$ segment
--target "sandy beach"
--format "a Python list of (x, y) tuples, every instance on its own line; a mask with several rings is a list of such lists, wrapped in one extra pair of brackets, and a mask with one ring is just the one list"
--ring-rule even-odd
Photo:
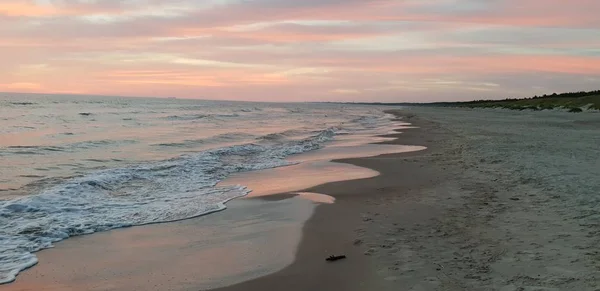
[[(428, 146), (425, 150), (406, 153), (388, 154), (371, 157), (336, 160), (334, 161), (354, 165), (379, 171), (380, 175), (369, 178), (323, 184), (303, 191), (322, 193), (335, 197), (335, 204), (320, 205), (304, 227), (303, 237), (294, 263), (278, 273), (218, 290), (258, 290), (262, 289), (275, 290), (281, 289), (292, 290), (384, 290), (397, 288), (397, 277), (385, 274), (387, 268), (399, 268), (395, 260), (390, 267), (380, 264), (386, 260), (378, 250), (381, 246), (388, 251), (398, 252), (398, 248), (392, 248), (393, 242), (387, 238), (396, 234), (395, 230), (404, 226), (425, 221), (438, 213), (437, 207), (410, 202), (416, 198), (410, 196), (412, 190), (425, 191), (450, 178), (440, 169), (428, 166), (429, 157), (440, 150), (441, 144), (448, 133), (435, 124), (422, 120), (413, 119), (420, 128), (403, 129), (401, 133), (386, 135), (395, 139), (381, 143), (388, 144), (415, 145)], [(327, 255), (347, 255), (347, 260), (330, 263), (325, 262)], [(390, 216), (394, 213), (393, 227), (374, 224), (375, 219), (381, 219), (392, 222)], [(371, 232), (385, 230), (384, 236)]]
[[(428, 150), (404, 154), (396, 154), (339, 161), (379, 171), (382, 175), (366, 179), (332, 183), (306, 190), (336, 197), (336, 204), (319, 206), (304, 228), (304, 236), (294, 263), (281, 272), (220, 290), (504, 290), (597, 290), (600, 280), (598, 276), (597, 212), (595, 208), (600, 186), (594, 175), (600, 169), (597, 126), (600, 122), (598, 114), (576, 115), (560, 112), (521, 113), (502, 110), (470, 110), (411, 108), (397, 114), (420, 128), (403, 130), (392, 143), (426, 145)], [(322, 259), (330, 254), (347, 254), (348, 260), (326, 264)]]
[[(598, 290), (600, 277), (597, 262), (599, 251), (597, 235), (599, 213), (596, 208), (600, 186), (596, 176), (600, 169), (598, 144), (600, 115), (557, 112), (513, 112), (502, 110), (409, 108), (394, 112), (400, 121), (410, 123), (415, 127), (402, 129), (377, 142), (390, 145), (425, 146), (425, 150), (334, 160), (332, 172), (347, 176), (322, 185), (319, 174), (306, 179), (309, 187), (300, 188), (303, 184), (288, 183), (282, 188), (274, 187), (293, 174), (302, 177), (310, 176), (311, 168), (288, 168), (277, 182), (258, 190), (270, 195), (232, 201), (230, 211), (181, 222), (132, 228), (85, 236), (59, 243), (56, 248), (39, 252), (40, 264), (20, 275), (16, 283), (0, 286), (0, 290), (356, 290)], [(258, 234), (247, 237), (248, 231), (240, 230), (241, 238), (230, 235), (231, 242), (257, 246), (244, 249), (227, 245), (242, 252), (228, 253), (225, 247), (216, 257), (214, 245), (227, 242), (203, 241), (201, 237), (189, 238), (193, 231), (210, 229), (209, 224), (232, 225), (238, 230), (245, 216), (257, 211), (264, 214), (255, 225)], [(85, 255), (86, 265), (102, 268), (103, 278), (80, 277), (80, 255)], [(127, 241), (108, 243), (111, 239), (127, 237), (139, 239), (150, 234), (156, 235), (134, 250), (122, 247)], [(119, 264), (118, 256), (131, 251), (130, 263), (142, 257), (145, 269)], [(295, 192), (316, 193), (334, 198), (330, 201), (312, 202)], [(328, 255), (346, 255), (346, 259), (334, 262), (324, 261)], [(226, 269), (238, 262), (241, 270), (234, 272)], [(207, 263), (216, 271), (207, 276)], [(272, 194), (280, 189), (293, 193)], [(122, 270), (138, 270), (135, 275)], [(113, 260), (100, 260), (112, 254)], [(170, 257), (179, 251), (178, 260)], [(166, 235), (169, 240), (157, 240)], [(167, 256), (171, 265), (165, 266)], [(247, 269), (257, 270), (249, 275)]]
[(0, 291), (588, 291), (600, 290), (600, 0), (43, 0), (0, 0)]

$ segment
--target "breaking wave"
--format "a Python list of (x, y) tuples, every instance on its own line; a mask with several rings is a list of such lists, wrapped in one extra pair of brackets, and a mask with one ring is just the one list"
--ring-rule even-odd
[(248, 194), (250, 190), (242, 186), (215, 186), (232, 173), (270, 168), (288, 165), (287, 156), (317, 149), (335, 136), (334, 129), (328, 129), (308, 138), (271, 145), (257, 144), (247, 144), (220, 148), (163, 161), (140, 164), (135, 166), (103, 170), (70, 179), (43, 191), (38, 194), (0, 202), (0, 283), (12, 282), (19, 272), (38, 263), (33, 253), (69, 237), (124, 227), (181, 220), (223, 210), (227, 201)]

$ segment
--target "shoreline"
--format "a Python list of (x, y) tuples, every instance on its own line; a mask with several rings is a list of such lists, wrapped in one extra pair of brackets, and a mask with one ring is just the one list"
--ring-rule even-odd
[[(314, 211), (315, 203), (302, 197), (268, 202), (255, 199), (237, 199), (230, 202), (227, 211), (170, 223), (153, 224), (136, 227), (115, 229), (104, 232), (70, 238), (38, 253), (40, 264), (20, 274), (15, 282), (0, 286), (0, 290), (22, 291), (107, 290), (196, 290), (220, 287), (269, 274), (288, 265), (295, 254), (289, 250), (295, 250), (300, 239), (302, 226)], [(277, 256), (271, 257), (264, 255), (266, 245)]]
[[(279, 272), (234, 285), (211, 290), (226, 291), (251, 290), (386, 290), (392, 287), (395, 278), (388, 277), (381, 280), (376, 263), (371, 257), (372, 251), (363, 239), (365, 232), (364, 225), (370, 222), (373, 209), (379, 205), (376, 200), (393, 198), (401, 200), (409, 197), (411, 189), (420, 189), (431, 183), (435, 183), (445, 175), (438, 175), (434, 178), (436, 171), (425, 167), (419, 160), (436, 153), (441, 146), (435, 143), (445, 138), (443, 131), (432, 123), (395, 110), (386, 112), (396, 115), (395, 121), (411, 121), (412, 127), (398, 130), (393, 134), (388, 134), (381, 136), (395, 139), (377, 143), (386, 144), (426, 146), (426, 149), (412, 152), (385, 154), (369, 157), (332, 160), (337, 163), (344, 163), (377, 171), (379, 175), (367, 178), (327, 183), (306, 189), (300, 192), (312, 192), (332, 196), (336, 200), (334, 204), (318, 205), (313, 214), (304, 225), (302, 232), (302, 238), (293, 263)], [(404, 210), (414, 220), (425, 219), (420, 213), (418, 218), (414, 215), (423, 210), (413, 204), (406, 204), (400, 211)], [(285, 199), (291, 197), (289, 192), (254, 199)], [(330, 255), (346, 255), (347, 259), (331, 263), (324, 260)]]
[[(436, 108), (407, 108), (395, 112), (419, 128), (400, 130), (400, 134), (385, 135), (397, 139), (383, 142), (427, 146), (425, 151), (382, 155), (374, 157), (334, 160), (377, 171), (381, 175), (371, 178), (329, 183), (303, 190), (329, 195), (337, 199), (335, 204), (318, 206), (313, 215), (304, 225), (302, 239), (294, 263), (282, 271), (236, 285), (214, 290), (222, 291), (299, 290), (485, 290), (522, 291), (597, 290), (600, 285), (599, 267), (600, 249), (598, 242), (600, 212), (596, 209), (600, 184), (595, 174), (600, 167), (598, 143), (600, 116), (593, 114), (578, 115), (556, 112), (540, 112), (524, 114), (519, 112), (497, 112)], [(323, 259), (331, 255), (347, 255), (345, 260), (329, 263)]]
[[(550, 112), (522, 113), (433, 108), (405, 108), (396, 111), (396, 121), (409, 122), (415, 125), (383, 136), (394, 140), (375, 138), (376, 143), (426, 146), (426, 150), (331, 161), (377, 171), (378, 176), (328, 183), (289, 193), (240, 199), (281, 213), (279, 222), (290, 222), (288, 212), (268, 203), (302, 203), (311, 211), (303, 222), (294, 226), (298, 242), (281, 232), (254, 242), (261, 245), (260, 258), (280, 259), (282, 252), (293, 257), (290, 265), (253, 276), (250, 280), (220, 288), (203, 285), (198, 277), (204, 273), (203, 267), (213, 269), (212, 264), (202, 261), (207, 252), (182, 252), (188, 265), (173, 265), (171, 259), (156, 259), (157, 247), (148, 248), (148, 257), (155, 262), (136, 270), (138, 277), (116, 274), (108, 276), (102, 288), (82, 288), (70, 290), (142, 290), (109, 285), (117, 276), (131, 284), (143, 284), (156, 279), (146, 268), (161, 268), (177, 274), (185, 271), (191, 280), (174, 277), (144, 290), (217, 290), (221, 291), (304, 290), (486, 290), (521, 291), (596, 290), (600, 283), (598, 275), (600, 249), (597, 237), (600, 215), (596, 208), (600, 184), (595, 174), (600, 167), (600, 149), (596, 148), (600, 116), (592, 114), (575, 115)], [(334, 204), (316, 204), (293, 193), (297, 192), (316, 193), (335, 200)], [(60, 257), (74, 250), (52, 252), (58, 272), (62, 273), (70, 261)], [(202, 231), (202, 218), (185, 221), (187, 234)], [(243, 252), (225, 256), (230, 266), (235, 266), (247, 259)], [(181, 232), (183, 222), (160, 225), (168, 232)], [(162, 246), (162, 251), (174, 253), (190, 246), (186, 244), (179, 247)], [(109, 234), (81, 237), (98, 248), (97, 239)], [(334, 262), (324, 261), (329, 255), (346, 255), (346, 259)], [(269, 216), (261, 218), (274, 228), (281, 226)], [(234, 213), (225, 211), (212, 216), (217, 220)], [(266, 225), (245, 223), (251, 231)], [(290, 255), (285, 239), (297, 247)], [(95, 280), (93, 273), (83, 272), (87, 279)], [(11, 290), (38, 290), (20, 289), (18, 281)], [(148, 236), (141, 227), (132, 229)], [(245, 215), (256, 212), (237, 213), (245, 221)], [(166, 232), (149, 233), (158, 237)], [(158, 226), (147, 226), (151, 230), (158, 230)], [(223, 248), (223, 256), (229, 252)]]
[[(421, 128), (403, 130), (392, 143), (417, 144), (429, 147), (424, 151), (354, 159), (336, 160), (377, 171), (382, 174), (372, 178), (330, 183), (304, 190), (329, 195), (336, 199), (336, 204), (319, 206), (304, 227), (302, 241), (294, 263), (278, 273), (218, 290), (223, 291), (252, 290), (410, 290), (485, 290), (522, 291), (597, 290), (600, 285), (599, 268), (600, 248), (598, 242), (600, 212), (596, 208), (600, 184), (595, 174), (600, 167), (598, 143), (600, 116), (593, 114), (574, 115), (567, 113), (542, 112), (528, 114), (505, 112), (410, 108), (401, 112), (405, 120)], [(327, 264), (323, 259), (330, 255), (347, 255), (348, 259)]]
[[(124, 283), (124, 277), (116, 274), (117, 272), (128, 273), (128, 269), (114, 264), (114, 259), (120, 252), (122, 256), (131, 256), (126, 251), (128, 245), (141, 244), (144, 248), (139, 252), (145, 256), (150, 256), (148, 246), (155, 243), (151, 240), (145, 239), (139, 240), (134, 236), (145, 237), (156, 237), (152, 239), (159, 242), (154, 247), (164, 252), (166, 247), (162, 244), (174, 243), (174, 250), (170, 251), (177, 256), (181, 256), (175, 249), (185, 241), (189, 244), (198, 244), (200, 241), (192, 236), (184, 236), (178, 235), (178, 240), (163, 241), (159, 236), (151, 234), (154, 232), (165, 235), (176, 233), (169, 228), (182, 228), (193, 231), (188, 225), (197, 224), (201, 232), (203, 228), (211, 225), (207, 220), (223, 221), (222, 217), (235, 216), (219, 211), (219, 213), (181, 220), (169, 223), (148, 224), (134, 228), (121, 228), (79, 237), (75, 237), (57, 244), (55, 248), (44, 250), (38, 253), (41, 263), (34, 268), (24, 271), (16, 282), (0, 286), (1, 290), (37, 290), (47, 282), (52, 282), (51, 286), (44, 286), (44, 290), (60, 290), (67, 287), (71, 280), (79, 280), (70, 282), (83, 290), (109, 288), (106, 290), (124, 290), (123, 286), (131, 287), (131, 283)], [(292, 195), (288, 192), (281, 194), (268, 193), (263, 197), (244, 196), (231, 202), (236, 204), (235, 210), (250, 214), (243, 205), (264, 201), (262, 204), (274, 202), (278, 204), (288, 205), (288, 209), (308, 213), (307, 219), (293, 219), (300, 224), (298, 242), (287, 242), (280, 246), (280, 252), (287, 247), (292, 251), (290, 263), (294, 261), (295, 255), (302, 238), (301, 234), (306, 221), (321, 203), (332, 203), (325, 201), (316, 201), (323, 198), (327, 200), (332, 197), (314, 191), (300, 190), (309, 186), (299, 187), (303, 184), (312, 186), (323, 184), (319, 181), (342, 181), (359, 178), (367, 178), (379, 175), (379, 172), (363, 167), (354, 166), (348, 163), (342, 163), (331, 161), (336, 157), (350, 157), (362, 155), (373, 157), (380, 153), (390, 152), (417, 151), (422, 149), (398, 146), (385, 147), (369, 146), (373, 143), (369, 137), (364, 144), (344, 139), (336, 143), (340, 148), (304, 156), (309, 161), (300, 163), (299, 173), (296, 166), (271, 170), (280, 171), (279, 176), (294, 175), (300, 175), (304, 181), (301, 183), (286, 189), (293, 189), (296, 194)], [(273, 262), (258, 261), (256, 267), (262, 268), (260, 272), (253, 271), (241, 272), (242, 276), (237, 279), (228, 279), (224, 282), (232, 282), (229, 280), (247, 280), (252, 278), (244, 278), (244, 273), (254, 273), (253, 277), (266, 276), (274, 272), (268, 268), (280, 270), (286, 266), (275, 267), (283, 262), (281, 257)], [(201, 282), (205, 276), (198, 276), (192, 280), (181, 280), (182, 285), (175, 278), (165, 278), (168, 282), (186, 290), (198, 290), (192, 287), (194, 280)], [(83, 263), (60, 257), (67, 252), (74, 254), (78, 257), (84, 257), (91, 262)], [(385, 144), (391, 137), (399, 134), (386, 134), (387, 138), (383, 138), (376, 135), (372, 136), (376, 143)], [(186, 259), (175, 258), (175, 262), (164, 261), (176, 270), (182, 261), (186, 264)], [(200, 288), (204, 288), (229, 283), (210, 281), (210, 283), (195, 284)], [(194, 252), (188, 252), (188, 256), (206, 256), (206, 251), (199, 249)], [(103, 244), (111, 244), (116, 241), (125, 242), (124, 247), (104, 247)], [(136, 271), (130, 274), (132, 281), (139, 281), (143, 279)], [(98, 257), (99, 250), (109, 251), (108, 258)], [(397, 118), (392, 127), (398, 129), (411, 128), (399, 123), (396, 126)], [(323, 170), (338, 169), (329, 174), (323, 177)], [(257, 179), (263, 182), (270, 170), (263, 170), (267, 172)], [(114, 268), (115, 275), (111, 275), (105, 269)], [(270, 237), (279, 243), (274, 233), (269, 233)], [(270, 224), (280, 225), (275, 227), (281, 227), (282, 223), (274, 221)], [(55, 269), (55, 265), (60, 265), (64, 272)], [(88, 273), (81, 273), (78, 269), (87, 269)], [(293, 159), (303, 158), (300, 154)], [(148, 261), (143, 256), (140, 261)], [(310, 175), (306, 174), (312, 171), (317, 171)], [(296, 232), (290, 229), (286, 233)], [(158, 261), (154, 260), (153, 264), (157, 265)], [(133, 263), (135, 256), (130, 259)], [(244, 217), (240, 213), (237, 217)], [(219, 260), (213, 258), (214, 263)], [(238, 200), (243, 200), (238, 203), (234, 203)], [(275, 220), (283, 218), (276, 218), (270, 217)], [(324, 169), (318, 169), (324, 165)], [(242, 205), (241, 209), (236, 205)], [(282, 207), (276, 205), (270, 207)], [(238, 219), (238, 223), (244, 220)], [(191, 275), (188, 271), (185, 275)], [(48, 277), (51, 281), (43, 278)], [(164, 287), (164, 283), (159, 285)], [(393, 142), (388, 144), (397, 144)]]

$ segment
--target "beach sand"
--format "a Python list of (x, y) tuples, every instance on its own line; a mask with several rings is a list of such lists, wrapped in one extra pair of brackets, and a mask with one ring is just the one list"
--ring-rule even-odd
[[(597, 206), (600, 201), (600, 180), (596, 178), (600, 168), (600, 114), (579, 115), (557, 112), (518, 112), (503, 110), (476, 110), (433, 108), (411, 108), (397, 113), (421, 128), (403, 130), (397, 140), (385, 142), (428, 146), (426, 151), (337, 161), (374, 169), (382, 174), (376, 177), (325, 184), (306, 190), (334, 196), (336, 200), (334, 204), (319, 206), (304, 228), (302, 241), (294, 263), (280, 272), (219, 290), (498, 290), (503, 291), (600, 290), (600, 245), (598, 240), (600, 213)], [(345, 254), (347, 259), (331, 263), (324, 262), (324, 257)]]
[[(414, 199), (410, 194), (414, 190), (422, 190), (433, 188), (448, 177), (441, 168), (429, 167), (428, 162), (432, 154), (438, 151), (442, 141), (449, 134), (438, 126), (423, 120), (417, 123), (427, 131), (417, 128), (403, 129), (403, 133), (390, 134), (394, 139), (381, 142), (385, 144), (393, 144), (427, 146), (425, 150), (402, 153), (385, 154), (372, 157), (343, 159), (335, 161), (375, 170), (381, 175), (362, 179), (329, 183), (310, 188), (304, 191), (328, 194), (335, 198), (335, 203), (319, 205), (313, 215), (305, 225), (302, 240), (294, 263), (280, 272), (219, 290), (393, 290), (398, 290), (394, 276), (386, 276), (380, 270), (380, 260), (375, 257), (377, 249), (385, 243), (368, 242), (369, 229), (380, 227), (373, 224), (374, 219), (389, 219), (390, 213), (382, 213), (382, 206), (390, 209), (394, 205), (393, 211), (399, 220), (390, 231), (394, 231), (402, 225), (410, 225), (434, 217), (438, 211), (436, 207), (408, 202)], [(330, 255), (347, 255), (346, 259), (334, 262), (326, 262), (325, 258)], [(395, 248), (384, 246), (389, 251), (399, 251)]]
[[(352, 180), (339, 181), (312, 186), (299, 192), (316, 193), (336, 200), (316, 203), (294, 193), (301, 185), (284, 188), (294, 192), (233, 201), (229, 211), (207, 216), (206, 220), (218, 221), (224, 215), (243, 215), (244, 211), (234, 211), (235, 203), (255, 203), (265, 211), (272, 208), (283, 209), (280, 220), (267, 216), (256, 227), (273, 219), (273, 226), (288, 225), (288, 232), (263, 233), (267, 239), (254, 241), (261, 246), (259, 256), (268, 259), (258, 264), (254, 255), (244, 259), (244, 251), (229, 255), (224, 252), (214, 260), (231, 259), (226, 265), (239, 261), (243, 268), (255, 266), (259, 273), (240, 278), (242, 272), (226, 272), (215, 265), (217, 285), (206, 284), (202, 272), (206, 262), (201, 249), (190, 249), (190, 240), (176, 247), (147, 248), (145, 267), (171, 271), (172, 280), (157, 277), (161, 285), (149, 288), (145, 281), (155, 280), (153, 273), (141, 268), (136, 274), (105, 272), (104, 285), (94, 289), (84, 288), (70, 290), (258, 290), (497, 290), (505, 291), (594, 290), (600, 289), (599, 254), (600, 212), (597, 208), (599, 197), (600, 114), (569, 114), (557, 112), (515, 112), (499, 110), (409, 108), (396, 112), (403, 122), (409, 122), (419, 128), (404, 128), (379, 143), (424, 146), (426, 150), (336, 160), (335, 167), (340, 163), (360, 167), (362, 174)], [(68, 240), (58, 244), (56, 249), (39, 252), (40, 265), (18, 276), (16, 284), (0, 286), (0, 290), (45, 290), (26, 288), (37, 282), (39, 287), (57, 280), (46, 278), (47, 274), (57, 274), (81, 260), (75, 246), (97, 249), (105, 245), (99, 237), (113, 234), (102, 233)], [(161, 235), (177, 230), (194, 231), (173, 223), (148, 228)], [(166, 258), (156, 257), (159, 251), (182, 252), (184, 264), (174, 264)], [(114, 231), (130, 237), (135, 230), (149, 234), (141, 227)], [(130, 282), (131, 289), (109, 285), (120, 279)], [(64, 283), (87, 282), (95, 278), (70, 277)], [(334, 262), (324, 261), (328, 255), (346, 255), (346, 259)], [(181, 223), (197, 227), (203, 219), (191, 219)], [(92, 253), (91, 261), (99, 261), (103, 253)], [(180, 273), (184, 273), (194, 280), (183, 282)], [(299, 212), (299, 217), (290, 217), (291, 208)], [(223, 278), (222, 273), (227, 273), (235, 278)], [(268, 184), (263, 191), (275, 191)], [(237, 238), (233, 242), (245, 242), (249, 240)], [(231, 285), (216, 289), (220, 285)]]

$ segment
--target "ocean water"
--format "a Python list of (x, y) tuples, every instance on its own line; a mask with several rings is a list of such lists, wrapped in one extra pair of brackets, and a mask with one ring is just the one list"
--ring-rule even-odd
[(227, 201), (248, 194), (251, 190), (242, 185), (222, 187), (216, 185), (230, 174), (289, 165), (288, 156), (322, 148), (337, 135), (359, 134), (390, 123), (390, 118), (380, 107), (331, 104), (291, 104), (228, 102), (196, 100), (12, 94), (0, 94), (0, 283), (12, 282), (19, 271), (38, 263), (34, 253), (68, 237), (123, 227), (180, 220), (223, 210)]

